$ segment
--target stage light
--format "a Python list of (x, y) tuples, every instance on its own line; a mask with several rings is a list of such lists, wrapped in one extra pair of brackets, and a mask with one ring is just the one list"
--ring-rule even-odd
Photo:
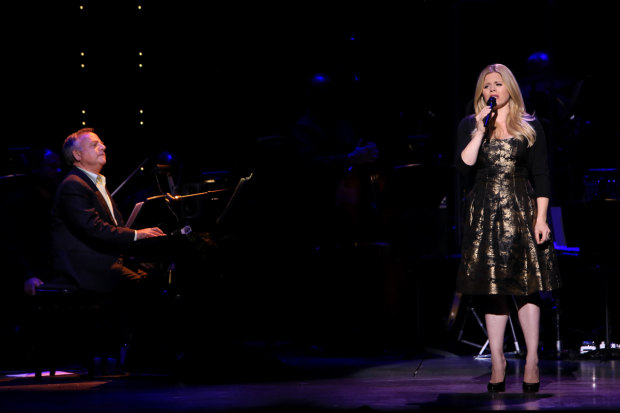
[(142, 64), (139, 64), (139, 67), (142, 67)]
[(84, 53), (82, 51), (81, 56), (84, 56)]
[(82, 113), (85, 114), (85, 110), (83, 110)]
[(85, 65), (83, 64), (81, 64), (81, 67), (85, 67)]
[(141, 9), (141, 6), (138, 6), (138, 9)]
[[(23, 374), (8, 375), (5, 377), (35, 377), (35, 373), (21, 373)], [(59, 371), (58, 370), (54, 373), (57, 375), (67, 375), (74, 374), (73, 372), (69, 372)], [(41, 375), (43, 377), (48, 377), (50, 376), (50, 372), (48, 371), (43, 371)]]
[(143, 113), (143, 110), (140, 110), (140, 113)]
[(80, 6), (80, 9), (83, 9), (83, 6)]
[(140, 168), (143, 172), (144, 168), (143, 167)]
[(142, 52), (139, 52), (139, 55), (142, 56)]
[(143, 121), (141, 121), (140, 124), (143, 125)]
[(85, 125), (85, 122), (82, 122), (83, 125)]
[[(554, 248), (557, 250), (571, 252), (580, 252), (580, 248), (578, 247), (570, 247), (559, 245), (555, 242), (554, 243)], [(571, 254), (566, 254), (569, 255)]]

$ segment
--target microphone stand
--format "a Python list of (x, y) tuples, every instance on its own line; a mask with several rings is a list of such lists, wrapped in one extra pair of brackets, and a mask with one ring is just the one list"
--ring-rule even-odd
[(147, 157), (128, 177), (123, 181), (115, 191), (111, 193), (111, 196), (114, 197), (117, 192), (128, 182), (143, 165), (147, 162), (149, 158)]

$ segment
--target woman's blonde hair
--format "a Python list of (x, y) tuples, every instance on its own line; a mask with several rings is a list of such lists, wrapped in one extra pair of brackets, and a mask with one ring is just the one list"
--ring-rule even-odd
[[(534, 117), (526, 112), (521, 92), (517, 82), (513, 74), (505, 65), (499, 64), (492, 64), (483, 69), (477, 82), (474, 98), (474, 105), (476, 116), (484, 107), (488, 106), (483, 97), (483, 90), (486, 76), (491, 73), (499, 73), (509, 93), (510, 97), (508, 102), (509, 112), (507, 118), (506, 126), (508, 134), (518, 139), (527, 139), (529, 148), (533, 145), (536, 139), (536, 133), (534, 129), (528, 122), (534, 120)], [(495, 128), (495, 123), (491, 121), (489, 130), (491, 139), (497, 139), (497, 135), (499, 131)]]

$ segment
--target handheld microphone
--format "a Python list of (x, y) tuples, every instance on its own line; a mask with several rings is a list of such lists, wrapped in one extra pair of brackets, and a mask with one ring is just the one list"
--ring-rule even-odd
[[(487, 103), (491, 108), (492, 110), (496, 103), (496, 99), (493, 95), (488, 101)], [(491, 111), (486, 117), (484, 121), (484, 124), (485, 128), (487, 127), (489, 120), (491, 116)]]

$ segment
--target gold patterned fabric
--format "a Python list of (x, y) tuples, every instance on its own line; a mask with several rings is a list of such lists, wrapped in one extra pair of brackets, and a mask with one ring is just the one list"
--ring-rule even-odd
[(527, 295), (541, 291), (549, 291), (561, 287), (561, 281), (552, 241), (537, 245), (534, 236), (534, 222), (537, 215), (537, 205), (525, 166), (527, 159), (527, 144), (519, 139), (511, 138), (502, 140), (484, 140), (476, 163), (479, 167), (474, 186), (465, 203), (464, 228), (461, 261), (457, 279), (457, 291), (466, 294), (488, 294)]

